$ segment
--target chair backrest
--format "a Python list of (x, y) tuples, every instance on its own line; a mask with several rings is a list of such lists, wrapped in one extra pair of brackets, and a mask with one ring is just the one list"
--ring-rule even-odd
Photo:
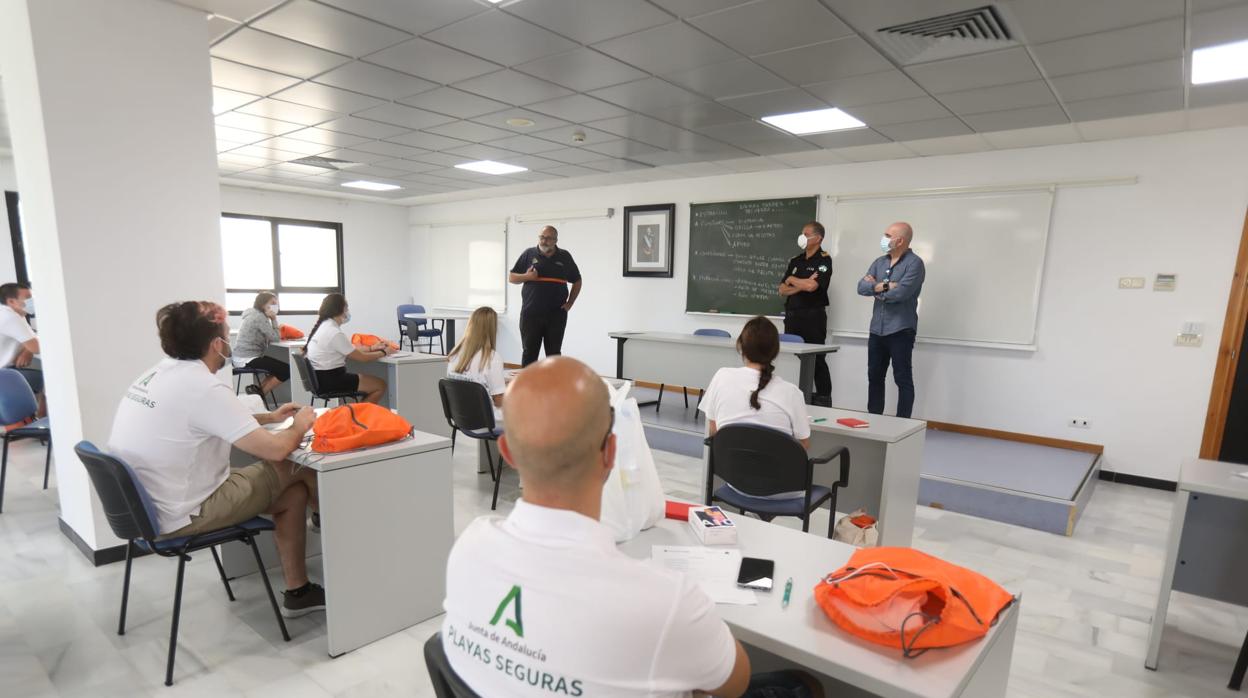
[(446, 419), (452, 428), (467, 432), (474, 432), (487, 429), (492, 430), (496, 427), (492, 401), (485, 387), (473, 381), (460, 378), (444, 378), (439, 381), (439, 390)]
[[(413, 309), (407, 312), (415, 313), (425, 313), (426, 310), (424, 306), (419, 304), (416, 304), (409, 306)], [(427, 324), (427, 321), (422, 319), (414, 320), (420, 328)]]
[(440, 633), (436, 633), (425, 642), (424, 653), (427, 668), (433, 685), (436, 698), (478, 698), (478, 694), (473, 691), (454, 671), (447, 658), (442, 643)]
[(710, 441), (707, 475), (707, 496), (708, 502), (714, 475), (718, 476), (738, 490), (752, 496), (767, 496), (786, 492), (807, 490), (811, 483), (813, 468), (805, 448), (789, 434), (767, 427), (750, 424), (731, 424), (719, 428)]
[(799, 335), (793, 334), (783, 333), (779, 335), (779, 342), (799, 343), (803, 343), (805, 342), (804, 338)]
[(404, 316), (409, 313), (424, 312), (423, 309), (417, 310), (420, 306), (409, 304), (401, 304), (397, 306), (396, 313), (401, 335), (405, 333), (406, 327), (406, 319)]
[(28, 383), (18, 370), (10, 368), (0, 369), (0, 424), (13, 424), (34, 416), (37, 410), (37, 401)]
[(290, 352), (293, 362), (294, 362), (302, 384), (305, 390), (315, 396), (318, 392), (315, 374), (306, 358), (306, 349), (304, 352), (292, 351)]
[(119, 459), (101, 451), (89, 441), (81, 441), (75, 447), (75, 451), (87, 470), (113, 533), (118, 537), (127, 540), (142, 538), (150, 541), (155, 539), (159, 533), (155, 506), (131, 468)]
[(731, 333), (725, 330), (712, 328), (696, 329), (693, 334), (697, 336), (726, 337), (731, 337)]

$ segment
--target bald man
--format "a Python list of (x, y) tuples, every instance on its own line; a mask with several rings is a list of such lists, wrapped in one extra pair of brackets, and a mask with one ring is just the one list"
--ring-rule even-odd
[(582, 284), (580, 271), (569, 252), (558, 247), (558, 231), (552, 226), (546, 226), (539, 232), (538, 245), (525, 250), (518, 258), (509, 275), (509, 283), (523, 285), (520, 329), (522, 340), (522, 365), (527, 366), (536, 361), (543, 346), (547, 357), (560, 355), (568, 314), (580, 293)]
[(912, 356), (917, 330), (919, 297), (925, 277), (924, 261), (910, 249), (914, 231), (908, 223), (898, 222), (887, 227), (880, 241), (883, 255), (876, 259), (858, 285), (859, 295), (874, 297), (874, 303), (868, 345), (868, 412), (883, 414), (885, 399), (885, 381), (890, 363), (898, 390), (897, 417), (911, 417), (915, 393), (912, 372)]

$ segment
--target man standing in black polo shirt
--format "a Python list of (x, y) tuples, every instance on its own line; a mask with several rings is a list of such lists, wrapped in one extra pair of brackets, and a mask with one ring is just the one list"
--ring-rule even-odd
[[(833, 261), (829, 254), (821, 248), (825, 233), (823, 225), (816, 221), (811, 221), (804, 226), (797, 244), (804, 250), (788, 262), (778, 293), (785, 298), (784, 333), (802, 336), (806, 343), (821, 344), (826, 342), (828, 294)], [(815, 357), (815, 366), (813, 404), (831, 407), (831, 381), (825, 355)]]
[[(558, 232), (553, 226), (546, 226), (540, 231), (538, 245), (523, 251), (509, 274), (510, 283), (523, 284), (520, 329), (523, 348), (522, 365), (526, 366), (536, 361), (544, 343), (546, 357), (560, 355), (568, 313), (580, 293), (582, 282), (579, 270), (570, 253), (557, 246)], [(570, 295), (566, 284), (572, 283)]]

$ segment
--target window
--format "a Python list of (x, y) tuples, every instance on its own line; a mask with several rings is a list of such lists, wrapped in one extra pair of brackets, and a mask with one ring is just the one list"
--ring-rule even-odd
[(257, 292), (272, 291), (278, 294), (283, 314), (316, 314), (324, 295), (333, 292), (343, 292), (342, 227), (340, 223), (321, 222), (226, 213), (221, 218), (222, 247), (227, 310), (234, 315), (251, 307)]

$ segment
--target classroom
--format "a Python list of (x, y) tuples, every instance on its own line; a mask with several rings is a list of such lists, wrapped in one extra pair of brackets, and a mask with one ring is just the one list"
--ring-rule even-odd
[(0, 0), (0, 276), (0, 697), (92, 696), (711, 696), (757, 698), (1199, 698), (1240, 695), (1248, 667), (1248, 100), (1248, 0)]

